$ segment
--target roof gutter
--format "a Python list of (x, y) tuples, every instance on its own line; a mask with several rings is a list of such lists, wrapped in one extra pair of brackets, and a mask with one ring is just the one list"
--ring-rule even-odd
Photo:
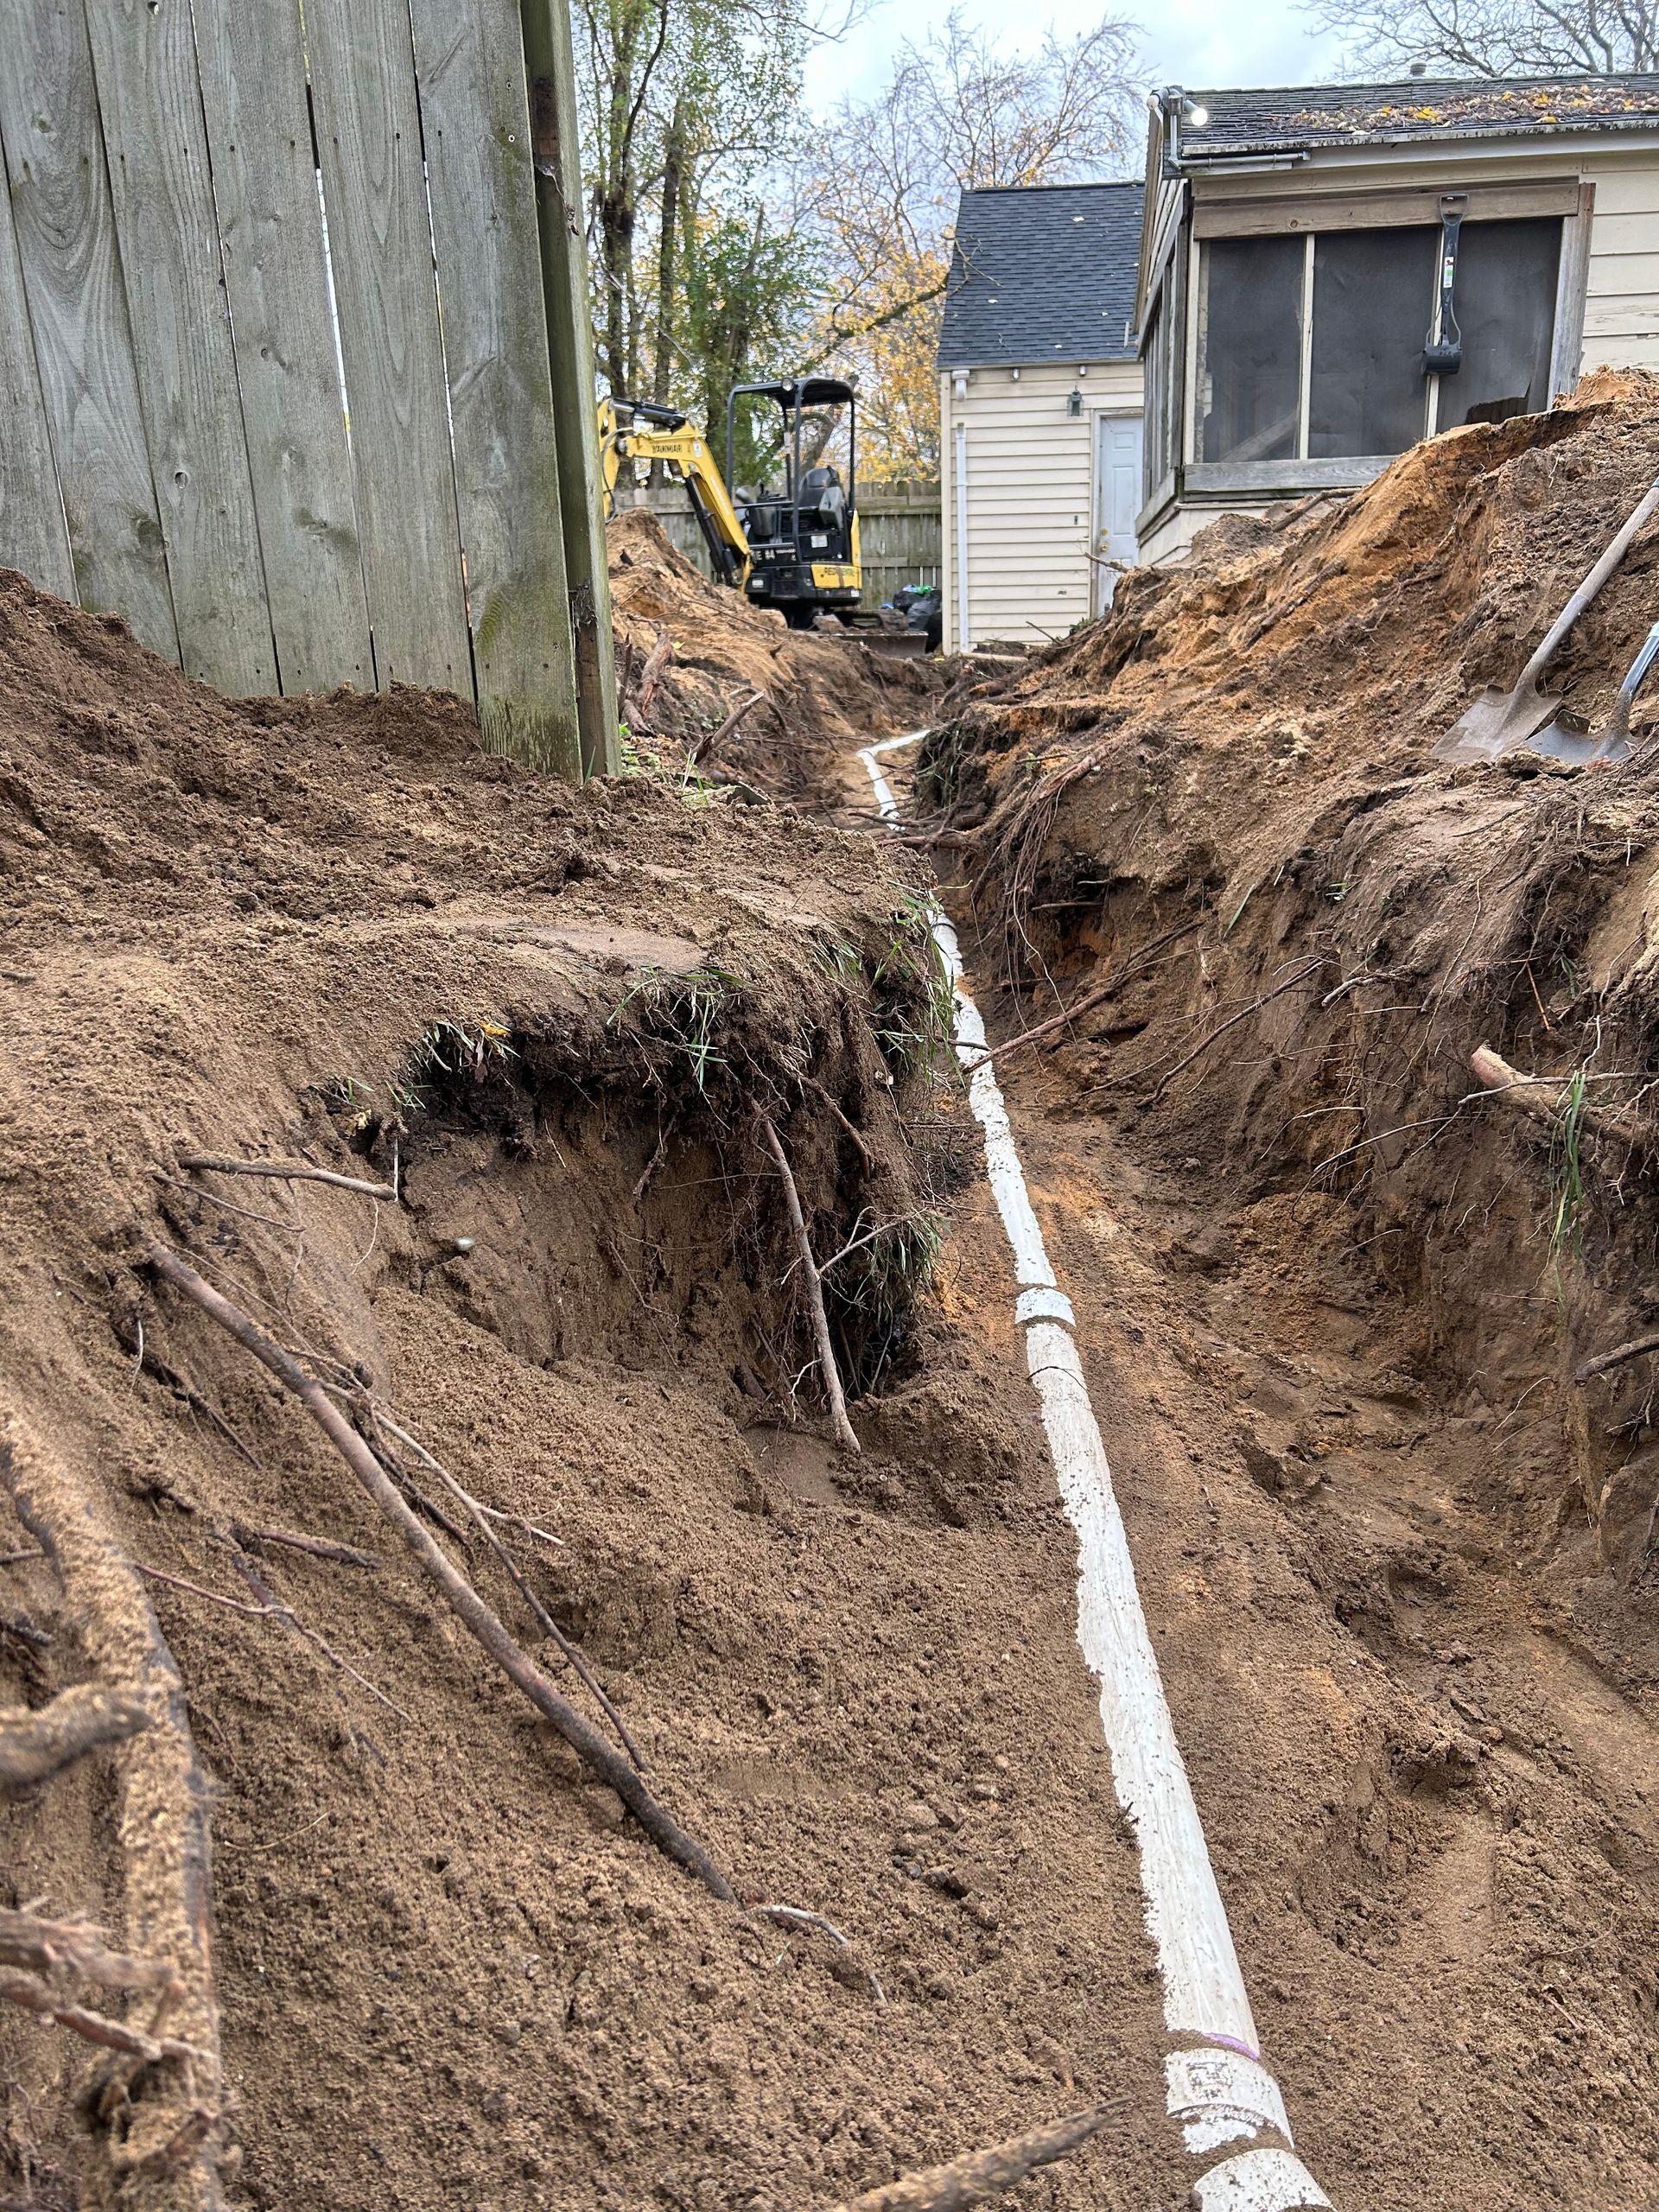
[(1547, 130), (1534, 129), (1517, 130), (1509, 124), (1434, 130), (1360, 133), (1341, 139), (1322, 139), (1298, 148), (1281, 140), (1238, 143), (1185, 151), (1177, 157), (1177, 167), (1189, 173), (1197, 169), (1213, 174), (1224, 166), (1295, 167), (1322, 157), (1338, 161), (1353, 155), (1365, 156), (1386, 149), (1414, 149), (1429, 156), (1444, 148), (1507, 142), (1519, 149), (1538, 150), (1557, 137), (1602, 140), (1604, 151), (1652, 150), (1659, 121), (1656, 114), (1654, 130), (1608, 130), (1604, 125), (1562, 123)]

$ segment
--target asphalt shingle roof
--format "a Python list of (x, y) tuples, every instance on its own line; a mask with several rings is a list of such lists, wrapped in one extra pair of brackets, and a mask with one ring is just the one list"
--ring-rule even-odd
[(1204, 126), (1183, 116), (1178, 130), (1183, 166), (1205, 158), (1357, 144), (1629, 129), (1659, 130), (1659, 74), (1491, 80), (1411, 79), (1397, 83), (1189, 92), (1188, 100), (1209, 111)]
[(1071, 359), (1080, 362), (1135, 359), (1128, 336), (1134, 316), (1144, 186), (1135, 182), (984, 189), (963, 192), (960, 202), (938, 358), (943, 369)]

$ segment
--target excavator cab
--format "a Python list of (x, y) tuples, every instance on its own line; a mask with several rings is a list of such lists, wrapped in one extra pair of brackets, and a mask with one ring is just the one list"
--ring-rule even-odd
[(750, 551), (750, 571), (742, 588), (754, 604), (779, 608), (792, 628), (809, 628), (819, 612), (849, 613), (859, 602), (861, 584), (858, 524), (855, 504), (856, 404), (853, 385), (835, 378), (806, 378), (783, 382), (741, 385), (728, 401), (726, 481), (734, 482), (741, 410), (760, 401), (779, 410), (779, 421), (761, 435), (782, 470), (781, 489), (758, 488), (734, 495)]

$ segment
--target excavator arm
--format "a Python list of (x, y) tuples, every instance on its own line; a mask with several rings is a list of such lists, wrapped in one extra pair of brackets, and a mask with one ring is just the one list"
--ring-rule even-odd
[(606, 516), (613, 512), (616, 486), (625, 461), (661, 462), (684, 484), (717, 577), (741, 592), (747, 585), (753, 563), (747, 538), (724, 481), (702, 437), (684, 416), (664, 407), (607, 397), (599, 404), (600, 444)]

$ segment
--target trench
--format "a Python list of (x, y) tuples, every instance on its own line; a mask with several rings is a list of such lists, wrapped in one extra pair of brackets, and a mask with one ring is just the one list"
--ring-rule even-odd
[[(1057, 1484), (1079, 1545), (1077, 1642), (1100, 1689), (1100, 1711), (1120, 1804), (1135, 1829), (1149, 1929), (1157, 1955), (1171, 2048), (1165, 2063), (1168, 2109), (1195, 2160), (1227, 2153), (1195, 2169), (1191, 2197), (1198, 2207), (1258, 2208), (1260, 2212), (1306, 2212), (1331, 2202), (1297, 2158), (1280, 2087), (1262, 2064), (1255, 2023), (1154, 1657), (1100, 1432), (1076, 1344), (1077, 1312), (1058, 1283), (1031, 1201), (1024, 1170), (953, 928), (936, 909), (932, 935), (955, 990), (954, 1045), (984, 1141), (986, 1173), (1014, 1265), (1015, 1311)], [(880, 757), (922, 742), (923, 731), (861, 751), (880, 816), (893, 824), (901, 819)]]
[[(999, 1066), (1033, 1205), (1033, 1226), (1072, 1309), (1058, 1325), (1084, 1389), (1107, 1414), (1114, 1474), (1141, 1599), (1254, 2013), (1307, 2169), (1265, 2169), (1228, 2203), (1365, 2205), (1506, 2207), (1646, 2199), (1654, 2180), (1645, 2129), (1656, 2088), (1644, 2026), (1653, 1999), (1646, 1952), (1659, 1897), (1654, 1720), (1639, 1680), (1621, 1677), (1549, 1593), (1537, 1541), (1519, 1541), (1514, 1507), (1558, 1446), (1498, 1375), (1440, 1370), (1421, 1358), (1421, 1311), (1408, 1264), (1382, 1269), (1259, 1166), (1230, 1182), (1082, 1105), (1031, 1056)], [(1113, 1745), (1119, 1795), (1139, 1821), (1141, 1884), (1156, 1941), (1160, 1838)], [(1008, 994), (987, 1015), (993, 1042), (1040, 1017)], [(1076, 1634), (1090, 1659), (1090, 1567), (1084, 1537)], [(1167, 2024), (1181, 1971), (1159, 1945)]]

